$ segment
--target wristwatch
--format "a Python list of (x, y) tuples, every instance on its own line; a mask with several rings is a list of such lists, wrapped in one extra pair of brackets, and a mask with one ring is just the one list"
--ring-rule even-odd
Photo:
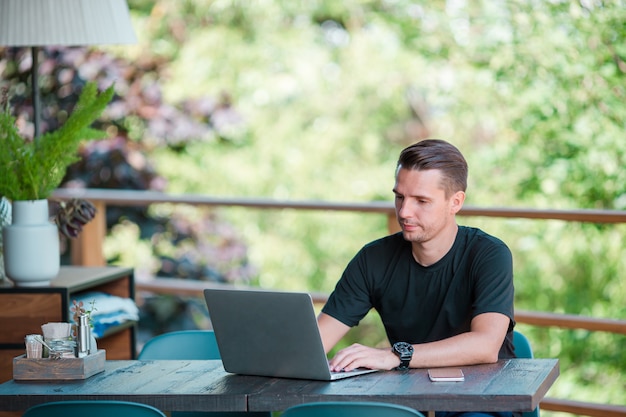
[(392, 349), (393, 353), (397, 355), (401, 360), (400, 364), (396, 369), (400, 370), (404, 370), (409, 369), (409, 365), (413, 355), (414, 350), (413, 346), (409, 343), (405, 342), (397, 342), (393, 344)]

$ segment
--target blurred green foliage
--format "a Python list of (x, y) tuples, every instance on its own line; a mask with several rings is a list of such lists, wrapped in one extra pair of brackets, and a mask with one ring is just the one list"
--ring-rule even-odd
[[(220, 1), (130, 0), (142, 47), (167, 60), (167, 78), (160, 79), (167, 99), (174, 101), (200, 94), (228, 94), (244, 116), (245, 125), (211, 142), (196, 143), (175, 154), (163, 148), (152, 153), (159, 172), (169, 180), (168, 191), (226, 196), (353, 201), (390, 200), (395, 159), (402, 147), (425, 137), (440, 137), (452, 141), (464, 152), (471, 166), (467, 205), (572, 209), (587, 208), (626, 210), (626, 148), (623, 137), (626, 120), (626, 8), (623, 1), (553, 1), (469, 2), (457, 0), (427, 2), (369, 0), (323, 1)], [(549, 221), (460, 218), (461, 223), (478, 226), (504, 239), (514, 252), (517, 308), (625, 319), (626, 224), (606, 226)], [(258, 285), (294, 290), (331, 291), (347, 262), (364, 243), (386, 233), (385, 219), (376, 215), (253, 210), (227, 208), (220, 213), (236, 225), (249, 246), (252, 261), (260, 270)], [(626, 354), (623, 336), (520, 326), (533, 342), (537, 356), (560, 357), (563, 373), (549, 395), (623, 405)], [(353, 334), (354, 339), (378, 344), (384, 339), (373, 314)]]

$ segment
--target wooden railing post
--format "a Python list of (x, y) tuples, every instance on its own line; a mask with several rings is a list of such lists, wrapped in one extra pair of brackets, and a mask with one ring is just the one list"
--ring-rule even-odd
[(393, 234), (399, 232), (401, 229), (398, 223), (397, 217), (396, 217), (395, 213), (391, 214), (387, 214), (387, 225), (389, 233), (389, 234)]
[(103, 244), (106, 234), (106, 203), (101, 200), (89, 200), (96, 207), (97, 213), (93, 220), (84, 226), (83, 230), (78, 237), (72, 240), (71, 245), (71, 261), (73, 265), (86, 266), (105, 266), (106, 262), (103, 252)]

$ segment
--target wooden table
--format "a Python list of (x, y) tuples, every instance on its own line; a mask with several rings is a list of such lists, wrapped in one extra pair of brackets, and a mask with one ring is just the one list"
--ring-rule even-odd
[(445, 382), (433, 383), (428, 380), (426, 370), (414, 369), (407, 372), (389, 371), (373, 373), (333, 382), (326, 382), (236, 375), (225, 372), (220, 361), (107, 361), (104, 372), (81, 381), (57, 382), (9, 381), (0, 385), (0, 411), (20, 411), (40, 403), (53, 401), (106, 399), (132, 401), (149, 404), (165, 411), (280, 411), (297, 404), (319, 401), (379, 401), (400, 404), (419, 410), (478, 411), (529, 411), (535, 408), (559, 375), (558, 359), (515, 359), (501, 361), (495, 364), (463, 367), (466, 382)]
[(516, 359), (499, 362), (495, 364), (462, 367), (465, 375), (465, 382), (430, 382), (426, 370), (413, 369), (408, 372), (389, 371), (363, 375), (339, 382), (325, 383), (302, 381), (295, 383), (289, 380), (273, 379), (264, 387), (263, 391), (249, 396), (248, 411), (282, 410), (297, 404), (319, 401), (373, 401), (390, 402), (407, 406), (422, 411), (432, 410), (449, 411), (531, 411), (536, 407), (559, 375), (558, 359)]

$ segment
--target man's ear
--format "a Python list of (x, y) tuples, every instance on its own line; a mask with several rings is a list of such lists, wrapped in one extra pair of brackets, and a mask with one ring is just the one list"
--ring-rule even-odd
[(451, 214), (457, 214), (461, 209), (464, 203), (465, 197), (465, 192), (461, 191), (458, 191), (451, 197), (450, 202), (450, 206)]

